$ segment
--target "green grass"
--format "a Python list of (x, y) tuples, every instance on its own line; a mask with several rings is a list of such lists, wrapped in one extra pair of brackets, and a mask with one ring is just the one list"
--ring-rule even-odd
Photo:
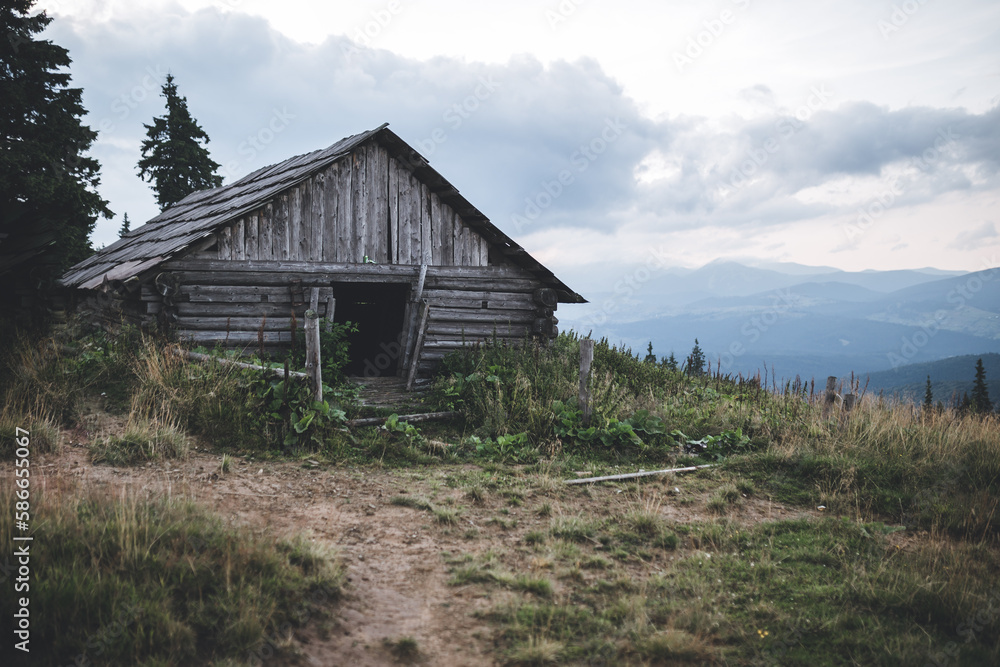
[[(268, 637), (282, 637), (286, 630), (323, 617), (339, 594), (344, 574), (338, 560), (302, 541), (282, 541), (235, 530), (203, 508), (181, 500), (143, 500), (127, 494), (109, 498), (99, 494), (51, 488), (46, 492), (32, 492), (33, 523), (30, 592), (32, 616), (30, 654), (17, 656), (17, 664), (48, 665), (76, 664), (76, 659), (104, 664), (188, 664), (228, 659), (243, 661), (257, 652), (283, 652), (284, 646), (270, 646)], [(15, 494), (6, 488), (0, 496), (0, 539), (12, 545)], [(7, 619), (14, 613), (14, 595), (0, 599), (0, 610)], [(7, 641), (0, 652), (12, 660), (12, 642)]]

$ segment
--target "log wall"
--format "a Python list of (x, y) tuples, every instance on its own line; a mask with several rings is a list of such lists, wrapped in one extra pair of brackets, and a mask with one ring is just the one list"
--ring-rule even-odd
[(373, 142), (357, 148), (352, 154), (283, 193), (270, 202), (220, 230), (215, 257), (224, 260), (303, 261), (333, 263), (362, 263), (365, 257), (377, 264), (421, 265), (482, 267), (489, 264), (489, 244), (483, 237), (464, 223), (461, 217), (384, 148)]
[[(412, 265), (347, 264), (322, 262), (240, 260), (228, 261), (205, 258), (172, 260), (161, 265), (160, 284), (174, 290), (166, 299), (152, 283), (143, 286), (142, 296), (149, 314), (169, 322), (181, 340), (211, 346), (217, 343), (230, 347), (257, 349), (259, 335), (263, 335), (265, 348), (272, 352), (287, 348), (291, 341), (292, 312), (301, 328), (311, 286), (321, 287), (320, 315), (325, 317), (327, 296), (337, 297), (333, 282), (409, 284), (411, 297), (415, 292), (421, 267)], [(539, 292), (547, 288), (526, 270), (512, 266), (461, 267), (457, 266), (428, 266), (422, 297), (431, 307), (419, 362), (421, 370), (428, 370), (453, 349), (493, 337), (519, 341), (530, 335), (549, 337), (555, 334), (554, 307), (540, 303)], [(408, 345), (407, 328), (404, 322), (402, 346)], [(415, 311), (411, 302), (406, 311)]]

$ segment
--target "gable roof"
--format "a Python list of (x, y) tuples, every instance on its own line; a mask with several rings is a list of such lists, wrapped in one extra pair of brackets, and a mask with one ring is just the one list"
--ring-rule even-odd
[(146, 272), (214, 234), (219, 228), (258, 208), (284, 191), (295, 186), (349, 154), (367, 141), (375, 140), (458, 213), (464, 223), (478, 233), (513, 263), (525, 269), (559, 292), (559, 301), (565, 303), (586, 303), (585, 299), (570, 289), (491, 222), (469, 202), (416, 151), (384, 125), (343, 139), (328, 148), (297, 156), (258, 170), (226, 186), (195, 192), (171, 206), (152, 219), (68, 270), (61, 280), (64, 286), (95, 290), (106, 280), (123, 280)]

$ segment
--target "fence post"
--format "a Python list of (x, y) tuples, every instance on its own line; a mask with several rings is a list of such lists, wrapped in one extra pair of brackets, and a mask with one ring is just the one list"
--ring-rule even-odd
[(305, 312), (306, 324), (306, 361), (307, 371), (309, 375), (313, 399), (318, 402), (322, 402), (323, 397), (320, 346), (318, 309), (319, 287), (312, 287), (309, 310)]
[(589, 382), (594, 354), (594, 348), (595, 344), (592, 339), (580, 339), (580, 380), (578, 401), (582, 411), (583, 422), (584, 426), (589, 426), (592, 413), (592, 408), (590, 400), (590, 395)]
[(822, 413), (823, 419), (827, 418), (835, 404), (837, 399), (836, 387), (837, 377), (835, 376), (829, 376), (827, 380)]

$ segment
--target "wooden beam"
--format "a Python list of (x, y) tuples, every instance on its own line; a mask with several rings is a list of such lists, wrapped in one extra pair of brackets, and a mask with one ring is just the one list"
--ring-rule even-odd
[(718, 464), (706, 464), (702, 465), (679, 468), (660, 470), (608, 476), (567, 480), (563, 483), (568, 484), (585, 484), (598, 482), (619, 480), (672, 473), (680, 473), (693, 471), (705, 468), (715, 467)]
[(407, 391), (411, 391), (415, 380), (418, 368), (421, 350), (424, 340), (430, 307), (425, 300), (422, 304), (422, 312), (419, 329), (416, 341), (414, 345), (406, 387)]
[[(216, 356), (192, 352), (187, 350), (178, 350), (174, 353), (191, 360), (202, 362), (216, 362), (222, 365), (226, 365), (245, 369), (261, 371), (276, 375), (280, 375), (284, 374), (284, 370), (279, 368), (264, 367), (259, 365), (225, 359)], [(301, 379), (308, 379), (308, 375), (305, 373), (290, 371), (289, 376)]]
[[(447, 412), (423, 413), (407, 415), (400, 415), (396, 418), (401, 422), (416, 423), (427, 421), (448, 419), (456, 417), (461, 414), (457, 412), (451, 411)], [(389, 417), (375, 417), (350, 420), (345, 423), (350, 427), (379, 425), (385, 423)]]

